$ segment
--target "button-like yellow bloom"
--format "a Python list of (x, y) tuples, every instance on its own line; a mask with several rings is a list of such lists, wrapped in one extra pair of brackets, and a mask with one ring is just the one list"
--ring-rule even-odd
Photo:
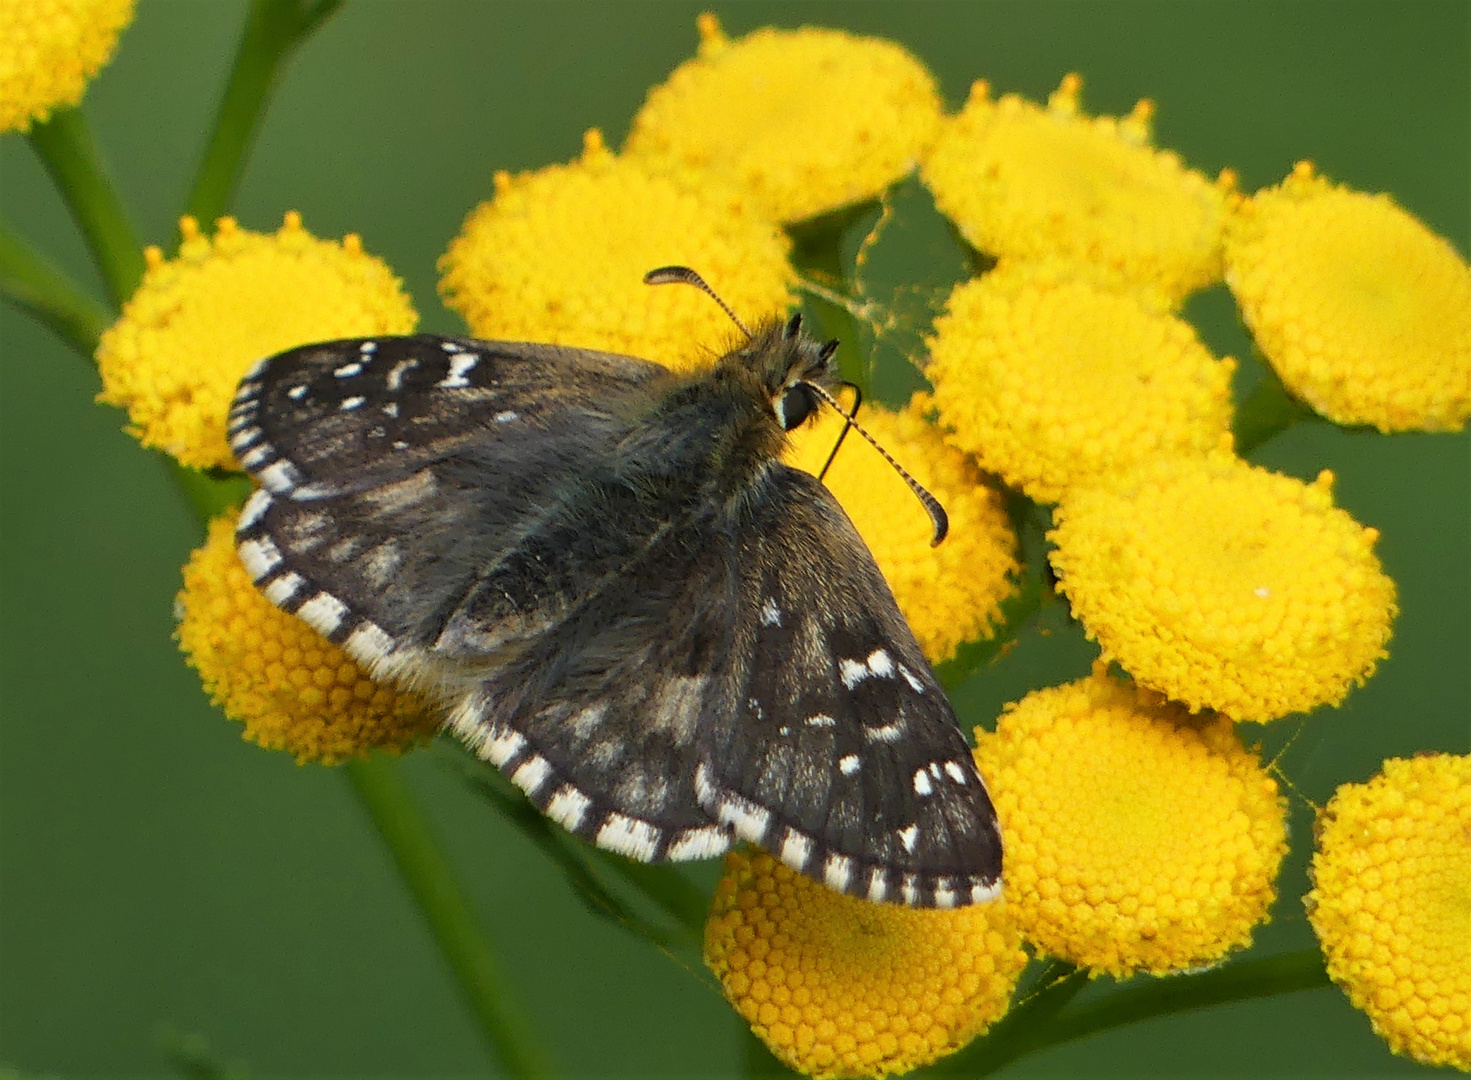
[(194, 552), (184, 569), (184, 586), (176, 604), (181, 616), (176, 635), (190, 665), (197, 670), (210, 697), (229, 717), (244, 723), (244, 737), (264, 747), (289, 751), (300, 762), (332, 763), (376, 749), (399, 752), (432, 736), (439, 722), (419, 698), (372, 681), (354, 661), (301, 620), (276, 608), (253, 586), (236, 553), (234, 538), (235, 516), (231, 515), (212, 521), (205, 544)]
[(725, 875), (717, 887), (705, 933), (705, 959), (734, 1007), (780, 1060), (812, 1078), (873, 1077), (906, 1073), (957, 1050), (1005, 1013), (1026, 958), (1004, 904), (977, 905), (950, 911), (925, 910), (871, 902), (835, 893), (766, 855), (736, 851), (727, 857)]
[(956, 287), (937, 323), (927, 370), (941, 419), (955, 444), (976, 454), (981, 464), (1040, 502), (1058, 501), (1066, 491), (1163, 454), (1209, 453), (1230, 429), (1232, 359), (1216, 360), (1188, 323), (1136, 294), (1098, 286), (1057, 264), (1032, 263), (1007, 266)]
[(88, 83), (111, 58), (120, 34), (133, 18), (134, 0), (0, 0), (0, 132), (26, 131), (34, 121), (45, 121), (54, 109), (78, 105)]
[[(912, 406), (897, 413), (878, 407), (864, 407), (859, 421), (946, 509), (951, 524), (948, 538), (933, 547), (931, 522), (915, 496), (891, 465), (868, 443), (850, 431), (824, 481), (843, 506), (870, 549), (925, 653), (934, 664), (951, 657), (961, 643), (990, 636), (1003, 600), (1015, 590), (1016, 539), (999, 493), (986, 485), (970, 458), (944, 443), (940, 432)], [(794, 431), (787, 461), (814, 474), (820, 471), (841, 431), (842, 419), (825, 408), (819, 421)]]
[(652, 89), (632, 125), (624, 152), (666, 167), (718, 175), (753, 195), (779, 221), (794, 222), (873, 197), (914, 169), (939, 127), (942, 106), (933, 77), (917, 59), (893, 42), (810, 26), (790, 32), (766, 27), (734, 42), (725, 37), (715, 16), (706, 13), (698, 21), (701, 42), (698, 57), (679, 66), (665, 83)]
[(1228, 173), (1215, 183), (1184, 166), (1176, 154), (1151, 146), (1152, 104), (1142, 100), (1128, 117), (1087, 117), (1079, 107), (1080, 77), (1066, 76), (1045, 109), (1010, 93), (993, 102), (986, 82), (977, 81), (963, 110), (945, 124), (921, 172), (939, 207), (973, 247), (1004, 260), (1064, 259), (1099, 277), (1126, 282), (1157, 292), (1173, 303), (1221, 277), (1221, 244), (1226, 198), (1235, 181)]
[(1237, 201), (1226, 235), (1227, 280), (1258, 343), (1285, 385), (1320, 413), (1339, 424), (1368, 424), (1384, 432), (1461, 430), (1471, 413), (1471, 269), (1450, 245), (1384, 195), (1367, 195), (1330, 184), (1303, 161), (1282, 184)]
[(167, 261), (156, 247), (147, 249), (148, 272), (118, 321), (103, 335), (97, 355), (104, 388), (99, 400), (128, 408), (133, 433), (146, 445), (163, 449), (185, 464), (199, 468), (235, 466), (224, 435), (227, 412), (240, 377), (255, 361), (296, 345), (342, 337), (410, 333), (418, 319), (397, 278), (382, 261), (364, 253), (359, 237), (348, 234), (340, 244), (317, 239), (302, 228), (300, 216), (291, 211), (277, 234), (269, 235), (240, 230), (232, 219), (221, 218), (212, 241), (187, 217), (180, 222), (183, 238), (178, 257)]
[(1285, 803), (1257, 756), (1245, 748), (1228, 719), (1199, 719), (1145, 691), (1116, 682), (1099, 671), (1078, 682), (1034, 692), (1002, 714), (993, 735), (978, 728), (976, 756), (995, 803), (1006, 843), (1005, 879), (1009, 911), (1026, 939), (1048, 954), (1119, 977), (1142, 971), (1160, 974), (1218, 962), (1232, 949), (1248, 944), (1253, 928), (1267, 918), (1286, 841)]
[(1304, 900), (1325, 954), (1328, 971), (1394, 1051), (1429, 1065), (1448, 1065), (1471, 1072), (1471, 755), (1434, 754), (1386, 761), (1382, 773), (1365, 784), (1343, 784), (1318, 818), (1318, 850), (1312, 860), (1313, 889)]
[(441, 261), (441, 292), (479, 338), (557, 343), (636, 355), (685, 371), (711, 361), (719, 344), (732, 339), (733, 327), (717, 306), (693, 288), (643, 285), (645, 272), (669, 264), (695, 267), (747, 323), (788, 308), (795, 302), (790, 290), (795, 276), (786, 259), (789, 243), (775, 222), (753, 209), (749, 198), (718, 184), (650, 172), (643, 164), (611, 155), (596, 131), (589, 131), (581, 160), (514, 177), (498, 172), (495, 198), (474, 209)]
[(1311, 485), (1249, 465), (1224, 453), (1203, 459), (1164, 459), (1123, 476), (1114, 487), (1076, 490), (1058, 508), (1051, 560), (1073, 610), (1108, 659), (1114, 659), (1138, 681), (1195, 710), (1214, 709), (1236, 720), (1264, 721), (1342, 700), (1350, 686), (1364, 681), (1383, 657), (1396, 612), (1395, 588), (1372, 551), (1379, 532), (1360, 525), (1331, 501), (1332, 474), (1326, 471)]

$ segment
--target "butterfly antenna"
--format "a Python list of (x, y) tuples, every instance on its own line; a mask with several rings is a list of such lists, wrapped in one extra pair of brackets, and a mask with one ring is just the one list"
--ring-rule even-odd
[(753, 337), (752, 332), (733, 310), (696, 271), (688, 267), (675, 265), (658, 268), (650, 271), (644, 276), (644, 284), (657, 285), (679, 283), (690, 285), (700, 290), (713, 299), (743, 333), (749, 338)]
[(874, 447), (905, 481), (929, 514), (933, 526), (932, 547), (942, 542), (948, 533), (948, 516), (939, 501), (922, 486), (884, 449), (828, 391), (814, 382), (803, 383), (815, 392), (845, 419), (846, 423), (859, 433)]
[[(853, 422), (851, 418), (845, 418), (844, 424), (818, 476), (820, 482), (824, 480), (827, 472), (831, 466)], [(852, 388), (854, 394), (854, 401), (850, 411), (854, 417), (863, 401), (862, 388), (857, 384), (845, 380), (837, 384), (842, 387)]]

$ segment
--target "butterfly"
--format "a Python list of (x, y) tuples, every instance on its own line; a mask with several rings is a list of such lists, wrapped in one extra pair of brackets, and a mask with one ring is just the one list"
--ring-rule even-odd
[(256, 364), (240, 382), (228, 419), (228, 438), (240, 463), (259, 484), (238, 517), (237, 552), (256, 586), (275, 605), (302, 618), (377, 677), (420, 691), (443, 706), (446, 728), (507, 775), (549, 818), (598, 846), (644, 862), (712, 858), (744, 839), (838, 892), (919, 907), (951, 907), (989, 900), (1001, 891), (1001, 838), (994, 810), (952, 709), (867, 548), (838, 502), (814, 476), (781, 463), (788, 433), (833, 399), (835, 342), (817, 343), (795, 316), (762, 324), (703, 373), (681, 376), (649, 361), (585, 349), (429, 335), (338, 340), (294, 348)]

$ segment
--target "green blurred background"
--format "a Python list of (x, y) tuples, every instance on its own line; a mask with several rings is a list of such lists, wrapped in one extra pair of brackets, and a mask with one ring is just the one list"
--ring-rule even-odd
[[(121, 432), (121, 414), (92, 404), (99, 385), (91, 367), (22, 314), (0, 308), (0, 599), (3, 603), (0, 770), (0, 1061), (32, 1075), (168, 1075), (159, 1031), (194, 1032), (259, 1076), (493, 1074), (439, 957), (342, 775), (254, 749), (207, 702), (170, 641), (172, 596), (199, 531), (158, 464)], [(726, 3), (717, 9), (730, 33), (809, 22), (895, 38), (931, 66), (954, 108), (974, 78), (1042, 99), (1070, 69), (1082, 72), (1090, 111), (1124, 112), (1142, 95), (1158, 102), (1157, 140), (1208, 173), (1234, 166), (1248, 190), (1279, 180), (1300, 157), (1359, 189), (1388, 192), (1466, 253), (1471, 189), (1471, 4), (1447, 3)], [(243, 180), (236, 214), (247, 228), (272, 231), (293, 207), (317, 236), (356, 232), (404, 278), (430, 330), (460, 328), (435, 299), (435, 259), (500, 169), (531, 169), (576, 155), (584, 128), (599, 125), (616, 147), (647, 89), (694, 52), (697, 5), (350, 1), (289, 66)], [(1253, 460), (1305, 478), (1332, 467), (1341, 505), (1384, 534), (1378, 549), (1402, 593), (1392, 659), (1343, 708), (1311, 716), (1282, 764), (1305, 798), (1321, 804), (1341, 780), (1365, 780), (1386, 756), (1471, 749), (1471, 592), (1466, 435), (1379, 437), (1306, 424), (1267, 445)], [(738, 1076), (743, 1068), (741, 1030), (725, 1003), (665, 957), (584, 911), (554, 869), (426, 755), (406, 766), (540, 1035), (565, 1076)], [(145, 241), (176, 250), (176, 220), (244, 18), (243, 2), (144, 0), (113, 61), (88, 91), (86, 110)], [(1329, 988), (1150, 1022), (1019, 1061), (1004, 1076), (1377, 1076), (1421, 1071), (1390, 1055), (1339, 991)], [(77, 235), (24, 138), (0, 139), (4, 221), (102, 294)], [(989, 723), (1003, 701), (1086, 671), (1094, 650), (1061, 625), (977, 675), (956, 696), (966, 719)], [(1295, 844), (1273, 923), (1258, 934), (1258, 952), (1307, 947), (1312, 940), (1300, 906), (1311, 813), (1294, 799)], [(1241, 357), (1250, 350), (1219, 290), (1191, 302), (1212, 346)], [(921, 265), (930, 252), (898, 242), (892, 258)]]

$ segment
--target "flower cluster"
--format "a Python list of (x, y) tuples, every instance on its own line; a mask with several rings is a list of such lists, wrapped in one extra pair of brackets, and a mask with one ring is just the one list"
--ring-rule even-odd
[[(996, 269), (956, 285), (929, 341), (928, 392), (899, 409), (867, 408), (864, 424), (949, 510), (952, 538), (937, 549), (910, 490), (879, 453), (854, 437), (825, 471), (843, 422), (830, 414), (793, 435), (786, 460), (823, 477), (866, 540), (926, 653), (936, 663), (996, 631), (1021, 569), (1006, 500), (986, 474), (1055, 509), (1051, 562), (1062, 594), (1104, 656), (1089, 679), (1032, 693), (977, 736), (976, 760), (991, 788), (1006, 838), (1006, 904), (925, 913), (841, 896), (765, 855), (731, 854), (707, 923), (705, 958), (737, 1010), (782, 1061), (814, 1077), (875, 1076), (911, 1070), (960, 1047), (1006, 1012), (1030, 948), (1101, 975), (1164, 974), (1221, 962), (1267, 917), (1286, 841), (1285, 804), (1265, 765), (1232, 726), (1337, 703), (1384, 658), (1397, 598), (1372, 549), (1378, 534), (1333, 505), (1330, 473), (1310, 485), (1248, 465), (1232, 452), (1231, 359), (1213, 356), (1179, 312), (1190, 293), (1225, 279), (1284, 386), (1333, 420), (1395, 430), (1460, 428), (1471, 413), (1471, 288), (1464, 263), (1392, 203), (1335, 188), (1303, 166), (1278, 188), (1242, 197), (1229, 171), (1213, 181), (1152, 143), (1149, 101), (1122, 117), (1087, 117), (1074, 74), (1041, 106), (977, 83), (960, 113), (945, 116), (932, 75), (896, 44), (812, 27), (730, 39), (702, 15), (699, 53), (651, 91), (620, 153), (590, 130), (578, 159), (518, 175), (502, 172), (442, 255), (440, 292), (475, 335), (624, 352), (697, 373), (735, 336), (720, 310), (694, 289), (645, 288), (644, 272), (674, 263), (697, 267), (741, 316), (782, 317), (798, 301), (788, 228), (878, 196), (916, 168), (941, 210)], [(146, 279), (97, 350), (105, 402), (126, 408), (137, 438), (196, 469), (234, 469), (224, 433), (233, 388), (258, 358), (313, 340), (411, 332), (418, 318), (396, 277), (355, 238), (320, 241), (291, 213), (276, 234), (255, 234), (221, 218), (211, 238), (187, 218), (176, 258), (150, 248)], [(1464, 987), (1456, 981), (1454, 904), (1465, 868), (1433, 869), (1463, 829), (1466, 777), (1453, 766), (1413, 790), (1334, 799), (1316, 871), (1313, 915), (1334, 975), (1395, 1047), (1428, 1061), (1465, 1063)], [(344, 654), (254, 590), (232, 549), (233, 515), (223, 516), (185, 569), (178, 640), (211, 696), (258, 744), (329, 764), (378, 747), (401, 751), (430, 736), (439, 718), (415, 696), (374, 682)], [(1398, 808), (1383, 836), (1360, 823), (1359, 805)], [(1389, 913), (1393, 940), (1365, 927)]]
[(1322, 812), (1318, 824), (1318, 849), (1312, 861), (1313, 889), (1306, 898), (1310, 920), (1322, 944), (1330, 975), (1369, 1016), (1376, 1031), (1394, 1051), (1429, 1065), (1448, 1065), (1471, 1072), (1471, 755), (1429, 754), (1411, 760), (1387, 760), (1381, 773), (1365, 784), (1343, 784)]
[(132, 20), (135, 0), (8, 0), (0, 4), (0, 133), (28, 130), (34, 122), (45, 122), (53, 111), (77, 105), (88, 83), (111, 58), (120, 34)]

